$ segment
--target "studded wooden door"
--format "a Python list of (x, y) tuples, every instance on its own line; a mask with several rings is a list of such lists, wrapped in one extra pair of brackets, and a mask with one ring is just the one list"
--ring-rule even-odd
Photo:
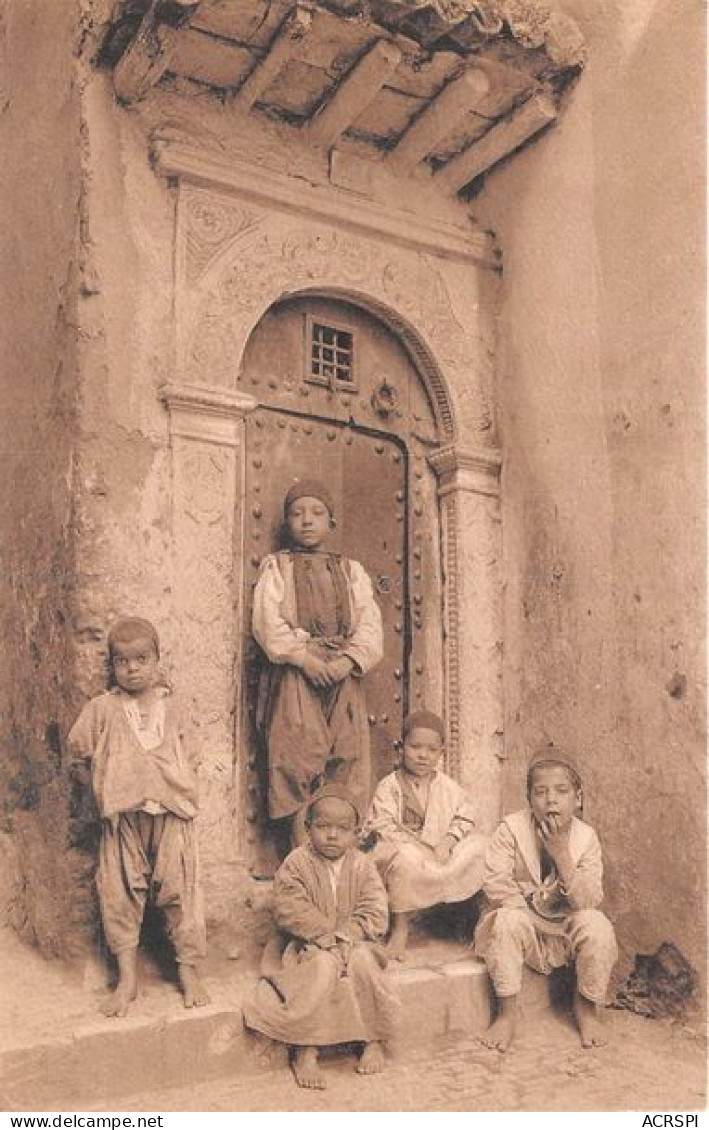
[[(411, 435), (410, 405), (427, 409), (429, 429), (433, 420), (411, 361), (375, 320), (341, 303), (311, 300), (284, 304), (269, 314), (253, 336), (242, 376), (243, 386), (262, 402), (248, 419), (246, 435), (244, 554), (247, 563), (244, 626), (245, 667), (244, 740), (246, 747), (244, 818), (250, 868), (255, 875), (271, 875), (277, 860), (266, 815), (266, 750), (260, 747), (255, 722), (258, 683), (264, 659), (250, 631), (253, 588), (261, 559), (281, 545), (283, 496), (295, 477), (316, 476), (326, 482), (334, 497), (337, 525), (328, 543), (331, 548), (359, 561), (369, 573), (382, 616), (384, 632), (384, 660), (364, 679), (371, 739), (373, 784), (394, 767), (403, 716), (411, 696), (417, 705), (434, 705), (441, 678), (434, 678), (427, 693), (423, 679), (427, 663), (438, 651), (435, 641), (440, 632), (440, 608), (424, 633), (424, 603), (436, 608), (438, 587), (435, 512), (431, 528), (424, 523), (426, 497), (435, 510), (435, 500), (424, 470), (426, 434)], [(324, 332), (340, 327), (355, 368), (337, 367), (338, 351)], [(323, 381), (322, 368), (330, 367)]]

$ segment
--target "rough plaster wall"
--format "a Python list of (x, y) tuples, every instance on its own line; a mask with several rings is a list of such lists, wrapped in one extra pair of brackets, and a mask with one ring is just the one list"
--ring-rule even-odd
[(6, 5), (5, 22), (8, 105), (0, 112), (0, 192), (2, 356), (0, 387), (0, 611), (0, 793), (3, 803), (0, 915), (52, 953), (64, 949), (66, 920), (81, 921), (88, 907), (75, 898), (67, 915), (65, 895), (84, 870), (84, 858), (68, 846), (70, 814), (62, 775), (59, 734), (67, 715), (66, 582), (71, 566), (71, 478), (76, 379), (76, 336), (77, 218), (79, 213), (78, 94), (74, 78), (77, 19), (72, 3), (54, 8), (50, 34), (45, 34), (47, 7), (41, 0)]
[(607, 901), (626, 951), (652, 951), (664, 940), (673, 940), (703, 972), (705, 829), (703, 641), (705, 587), (703, 217), (703, 28), (701, 6), (668, 0), (603, 3), (566, 4), (585, 29), (591, 61), (559, 126), (490, 178), (474, 209), (500, 237), (505, 259), (505, 301), (501, 337), (506, 346), (501, 387), (504, 453), (505, 622), (506, 772), (505, 806), (508, 811), (522, 800), (520, 759), (538, 742), (553, 740), (576, 750), (588, 781), (587, 818), (599, 828), (607, 856)]
[[(118, 112), (109, 75), (94, 70), (88, 50), (78, 64), (81, 78), (82, 226), (83, 283), (79, 305), (80, 368), (74, 489), (76, 535), (75, 582), (71, 607), (71, 642), (76, 660), (71, 703), (74, 718), (87, 698), (106, 690), (106, 632), (118, 616), (142, 615), (154, 622), (160, 635), (162, 668), (168, 681), (174, 682), (169, 505), (169, 463), (166, 442), (166, 414), (157, 397), (157, 387), (171, 375), (172, 251), (173, 199), (158, 183), (146, 161), (144, 136), (135, 129), (135, 114)], [(98, 819), (87, 788), (82, 789), (76, 835), (94, 862)], [(83, 883), (83, 896), (95, 908), (90, 866)]]

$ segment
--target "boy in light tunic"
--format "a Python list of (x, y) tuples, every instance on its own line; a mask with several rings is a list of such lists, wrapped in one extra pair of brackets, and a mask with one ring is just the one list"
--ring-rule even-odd
[(112, 688), (86, 703), (68, 738), (70, 752), (77, 761), (90, 761), (94, 795), (102, 819), (97, 879), (101, 916), (106, 940), (119, 965), (118, 987), (103, 1009), (105, 1015), (123, 1017), (137, 994), (137, 953), (143, 916), (149, 892), (164, 914), (177, 959), (179, 979), (186, 1007), (203, 1006), (209, 999), (197, 969), (206, 954), (206, 935), (194, 820), (197, 813), (197, 782), (192, 750), (186, 738), (176, 701), (159, 676), (159, 638), (151, 622), (138, 617), (119, 620), (107, 635)]
[(474, 896), (481, 886), (488, 838), (475, 831), (473, 807), (465, 789), (439, 768), (444, 749), (445, 726), (439, 716), (429, 711), (416, 711), (405, 718), (403, 729), (403, 747), (400, 767), (377, 784), (363, 833), (376, 839), (373, 855), (387, 888), (392, 919), (392, 930), (387, 946), (388, 957), (400, 959), (406, 948), (410, 921), (417, 911), (443, 903), (461, 902)]
[(601, 1019), (611, 972), (618, 955), (612, 924), (598, 908), (603, 899), (601, 846), (595, 831), (575, 814), (582, 811), (582, 781), (569, 757), (551, 746), (536, 753), (530, 761), (527, 777), (528, 807), (506, 817), (495, 831), (487, 853), (483, 889), (489, 905), (476, 930), (475, 951), (485, 961), (498, 1000), (498, 1016), (482, 1039), (486, 1045), (504, 1052), (514, 1038), (523, 963), (543, 974), (574, 960), (577, 974), (573, 1008), (583, 1047), (603, 1045), (607, 1040)]

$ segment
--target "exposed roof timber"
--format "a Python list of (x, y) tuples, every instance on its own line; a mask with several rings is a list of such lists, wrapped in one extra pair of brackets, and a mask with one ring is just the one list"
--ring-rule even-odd
[(480, 67), (473, 67), (462, 75), (450, 82), (413, 122), (387, 158), (387, 165), (400, 174), (407, 174), (432, 151), (439, 140), (446, 135), (460, 118), (475, 108), (490, 90), (490, 81), (485, 71)]
[[(477, 50), (501, 36), (507, 36), (524, 50), (541, 51), (548, 55), (558, 70), (583, 66), (585, 51), (583, 37), (574, 21), (549, 0), (366, 0), (366, 9), (373, 19), (384, 27), (402, 32), (428, 49), (445, 42), (466, 50)], [(353, 16), (362, 6), (359, 0), (322, 0), (326, 7), (345, 16)]]
[(118, 99), (128, 103), (144, 97), (155, 83), (168, 84), (188, 99), (194, 83), (212, 90), (236, 112), (231, 121), (247, 114), (268, 115), (310, 148), (353, 154), (383, 166), (394, 176), (408, 176), (420, 166), (445, 193), (457, 193), (552, 122), (560, 111), (564, 93), (582, 70), (585, 49), (576, 24), (552, 9), (552, 0), (119, 0), (98, 63), (113, 66)]
[(373, 101), (384, 84), (397, 68), (402, 58), (401, 50), (392, 42), (383, 39), (376, 42), (339, 84), (330, 100), (311, 120), (307, 127), (308, 141), (321, 148), (330, 149), (341, 135)]
[(298, 3), (292, 13), (288, 15), (273, 39), (266, 55), (249, 74), (236, 95), (236, 103), (244, 109), (250, 109), (287, 63), (304, 48), (306, 37), (312, 22), (312, 8), (308, 5)]
[(460, 191), (475, 178), (518, 148), (557, 117), (557, 109), (552, 99), (544, 94), (533, 96), (511, 115), (497, 123), (473, 145), (447, 162), (437, 173), (436, 180), (454, 193)]
[(167, 70), (176, 47), (180, 28), (187, 26), (199, 7), (201, 0), (151, 0), (150, 5), (140, 24), (137, 32), (114, 68), (113, 77), (116, 94), (121, 103), (130, 103), (143, 98)]

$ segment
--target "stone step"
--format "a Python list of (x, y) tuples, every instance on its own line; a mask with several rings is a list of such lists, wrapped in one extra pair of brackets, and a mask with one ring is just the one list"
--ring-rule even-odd
[[(157, 982), (150, 984), (126, 1019), (107, 1019), (96, 1013), (96, 994), (84, 994), (83, 1011), (65, 1008), (63, 1015), (57, 1015), (51, 1031), (46, 1028), (23, 1040), (19, 1027), (16, 1041), (4, 1036), (0, 1062), (0, 1099), (6, 1111), (79, 1110), (105, 1101), (114, 1106), (120, 1097), (159, 1087), (204, 1082), (228, 1076), (263, 1074), (286, 1067), (287, 1049), (244, 1030), (240, 1002), (255, 980), (255, 969), (245, 968), (228, 977), (207, 978), (213, 1004), (198, 1010), (183, 1010), (175, 987)], [(402, 998), (399, 1031), (388, 1051), (394, 1058), (405, 1056), (408, 1049), (424, 1047), (450, 1035), (474, 1036), (486, 1028), (492, 1016), (492, 997), (484, 965), (470, 955), (470, 948), (438, 943), (419, 945), (392, 973)], [(525, 1019), (550, 1010), (549, 980), (526, 971), (520, 1011)]]
[[(65, 1031), (60, 1023), (55, 1036), (6, 1048), (0, 1056), (1, 1095), (5, 1110), (79, 1109), (109, 1096), (128, 1095), (151, 1087), (203, 1082), (229, 1075), (264, 1073), (286, 1065), (286, 1049), (244, 1031), (239, 1001), (230, 987), (224, 986), (224, 994), (211, 982), (212, 999), (227, 998), (226, 1002), (187, 1012), (173, 997), (161, 1011), (154, 1006), (149, 1015), (137, 1014), (119, 1020), (102, 1018), (73, 1024)], [(472, 958), (431, 967), (402, 967), (393, 971), (402, 999), (400, 1033), (390, 1049), (393, 1056), (404, 1054), (407, 1047), (418, 1046), (452, 1032), (474, 1034), (488, 1025), (490, 1014), (490, 998), (484, 967)]]

